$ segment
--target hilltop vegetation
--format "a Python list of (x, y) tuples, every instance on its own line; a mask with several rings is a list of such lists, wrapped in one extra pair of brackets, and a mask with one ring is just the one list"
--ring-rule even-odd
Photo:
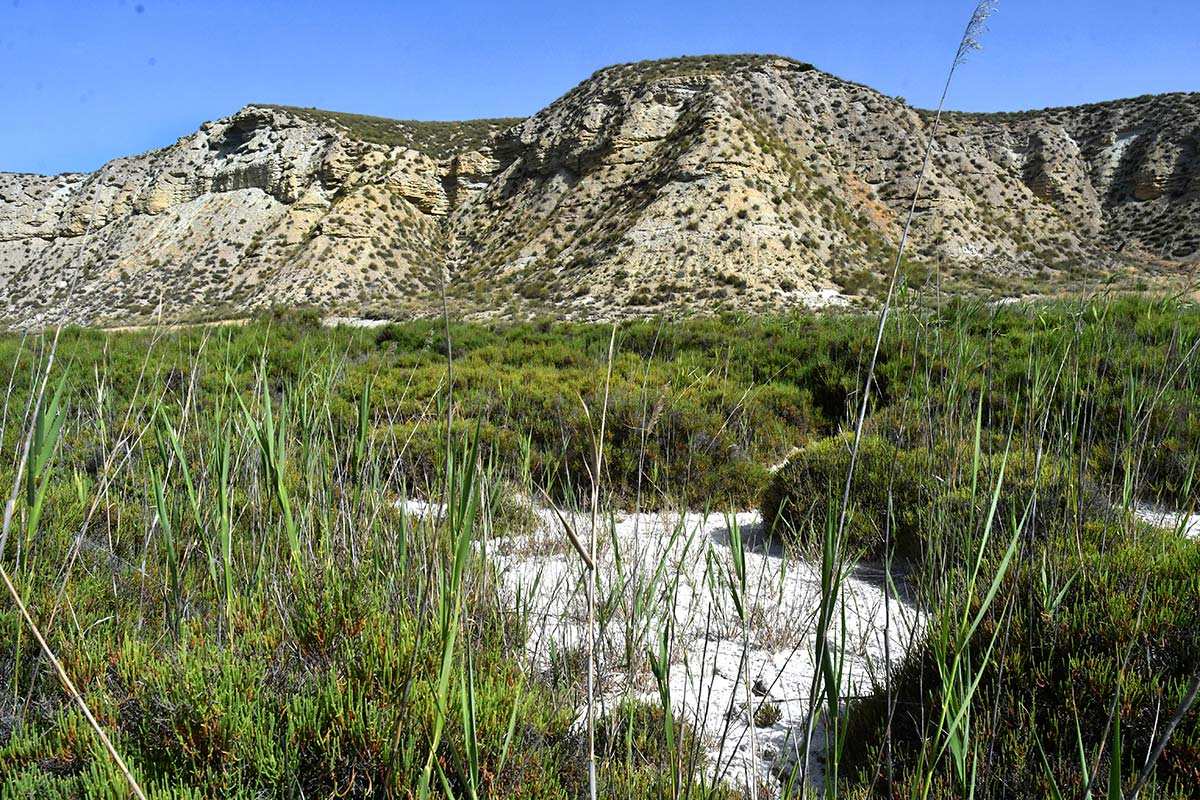
[(285, 111), (307, 121), (339, 128), (355, 139), (373, 144), (414, 149), (438, 159), (449, 158), (457, 153), (477, 150), (488, 145), (496, 135), (521, 122), (522, 118), (494, 118), (459, 121), (437, 121), (403, 120), (359, 114), (280, 105), (259, 104), (263, 107)]

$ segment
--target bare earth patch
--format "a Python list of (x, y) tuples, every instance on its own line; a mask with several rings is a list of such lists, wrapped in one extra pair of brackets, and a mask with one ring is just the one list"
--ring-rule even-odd
[[(665, 634), (668, 644), (670, 701), (675, 714), (702, 734), (714, 776), (743, 786), (755, 775), (761, 785), (798, 763), (807, 740), (810, 754), (809, 779), (819, 783), (821, 743), (819, 719), (809, 734), (820, 591), (820, 565), (790, 557), (763, 535), (757, 511), (732, 514), (611, 514), (598, 522), (597, 593), (598, 621), (597, 666), (603, 711), (613, 710), (622, 698), (657, 700), (659, 693), (649, 668), (648, 649), (658, 653)], [(533, 670), (554, 672), (566, 665), (584, 665), (587, 628), (586, 569), (562, 531), (562, 523), (554, 513), (539, 509), (542, 525), (533, 535), (489, 541), (488, 554), (497, 571), (502, 599), (527, 619), (530, 631), (525, 654)], [(907, 652), (919, 631), (921, 619), (917, 610), (885, 589), (882, 572), (870, 565), (848, 565), (831, 636), (837, 652), (845, 652), (841, 688), (844, 698), (869, 693)], [(728, 585), (732, 573), (731, 526), (738, 526), (746, 543), (748, 631), (737, 614)], [(591, 518), (580, 514), (568, 519), (581, 541), (587, 541)]]

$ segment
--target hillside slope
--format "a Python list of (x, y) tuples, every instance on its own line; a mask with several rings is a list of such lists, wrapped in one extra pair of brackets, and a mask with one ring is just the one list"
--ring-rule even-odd
[[(91, 175), (0, 175), (0, 316), (10, 325), (37, 326), (63, 319), (90, 323), (147, 319), (234, 316), (274, 304), (310, 304), (345, 314), (422, 314), (440, 306), (440, 275), (449, 274), (449, 298), (460, 314), (490, 316), (552, 312), (572, 318), (607, 318), (671, 309), (765, 308), (845, 302), (876, 290), (899, 238), (933, 115), (787, 58), (725, 55), (635, 63), (603, 69), (532, 118), (424, 123), (265, 105), (251, 105), (161, 150), (113, 161)], [(917, 207), (908, 272), (916, 280), (936, 270), (951, 289), (1047, 290), (1120, 272), (1155, 273), (1193, 269), (1200, 258), (1200, 93), (1154, 96), (1018, 114), (947, 114)]]

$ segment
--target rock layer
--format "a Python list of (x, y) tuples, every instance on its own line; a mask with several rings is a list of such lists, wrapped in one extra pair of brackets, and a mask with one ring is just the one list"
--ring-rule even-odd
[[(94, 173), (51, 176), (0, 174), (0, 319), (17, 326), (239, 316), (267, 306), (309, 304), (341, 314), (421, 314), (439, 306), (442, 276), (458, 312), (488, 316), (552, 311), (570, 318), (606, 318), (678, 308), (776, 308), (846, 301), (869, 291), (889, 268), (917, 178), (933, 114), (786, 58), (725, 55), (628, 64), (602, 70), (528, 120), (419, 123), (264, 105), (251, 105), (160, 150), (111, 162)], [(1170, 94), (1016, 114), (946, 114), (917, 204), (907, 274), (916, 279), (935, 270), (952, 286), (1029, 285), (1056, 279), (1099, 279), (1118, 268), (1183, 269), (1200, 261), (1200, 94)]]

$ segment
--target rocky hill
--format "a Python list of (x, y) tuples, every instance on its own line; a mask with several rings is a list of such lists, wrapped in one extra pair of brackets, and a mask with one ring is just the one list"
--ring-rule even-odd
[[(848, 302), (873, 295), (890, 265), (916, 181), (933, 114), (792, 60), (769, 56), (721, 56), (623, 64), (602, 70), (533, 117), (449, 123), (417, 122), (254, 104), (160, 150), (111, 162), (93, 174), (0, 174), (0, 318), (9, 325), (40, 326), (62, 319), (90, 323), (233, 317), (273, 305), (315, 304), (333, 314), (416, 315), (439, 308), (442, 275), (456, 313), (497, 317), (547, 312), (582, 319), (722, 307), (761, 309)], [(1200, 93), (1163, 95), (1015, 114), (946, 114), (918, 205), (906, 274), (917, 281), (936, 275), (949, 290), (1013, 293), (1056, 290), (1113, 276), (1185, 275), (1200, 263)]]

